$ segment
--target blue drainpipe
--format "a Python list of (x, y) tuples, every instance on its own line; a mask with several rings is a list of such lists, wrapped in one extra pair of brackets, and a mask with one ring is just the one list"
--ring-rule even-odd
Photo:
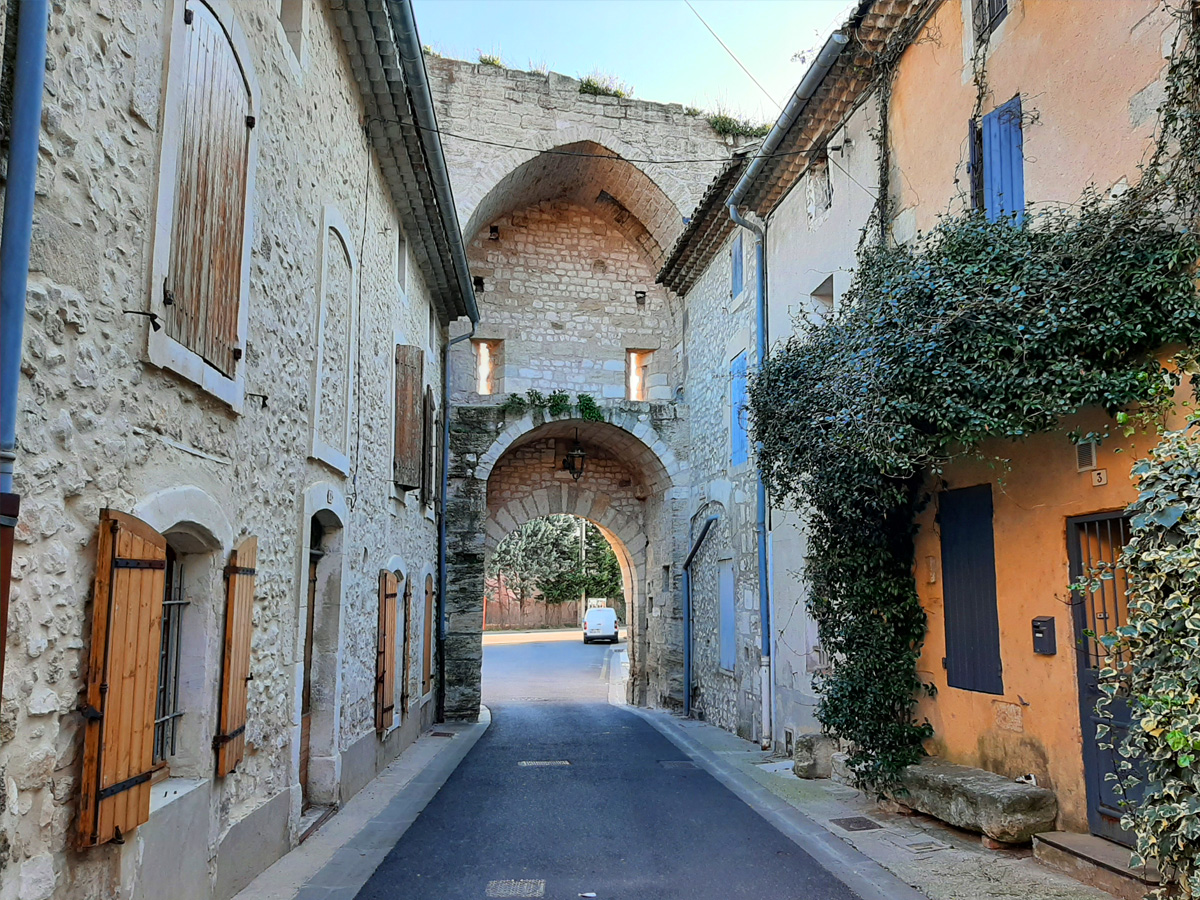
[(13, 86), (13, 107), (2, 231), (0, 235), (0, 493), (12, 493), (16, 445), (17, 398), (22, 352), (24, 320), (40, 132), (48, 23), (48, 0), (25, 0), (18, 5), (17, 41)]
[(0, 232), (0, 689), (3, 679), (13, 545), (21, 498), (13, 491), (18, 395), (39, 142), (48, 26), (48, 0), (26, 0), (18, 5), (17, 40), (13, 82), (13, 105), (3, 222)]

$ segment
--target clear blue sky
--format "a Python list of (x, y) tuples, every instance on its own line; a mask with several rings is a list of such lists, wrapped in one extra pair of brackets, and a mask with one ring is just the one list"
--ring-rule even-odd
[[(632, 85), (635, 97), (713, 109), (719, 107), (756, 121), (773, 123), (779, 112), (708, 31), (683, 0), (413, 0), (421, 41), (443, 55), (475, 61), (480, 52), (496, 53), (512, 68), (528, 69), (546, 65), (550, 69), (576, 78), (598, 70)], [(791, 61), (793, 54), (810, 49), (834, 27), (848, 0), (692, 0), (693, 6), (779, 104), (784, 104), (802, 75), (805, 63)]]

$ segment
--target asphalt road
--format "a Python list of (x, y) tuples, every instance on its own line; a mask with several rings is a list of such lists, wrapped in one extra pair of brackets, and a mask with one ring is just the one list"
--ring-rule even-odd
[(359, 900), (479, 900), (491, 897), (540, 897), (569, 900), (594, 892), (598, 900), (713, 900), (851, 900), (853, 893), (634, 713), (607, 704), (611, 647), (572, 641), (513, 643), (484, 648), (484, 700), (493, 713), (491, 727), (388, 855), (358, 895)]

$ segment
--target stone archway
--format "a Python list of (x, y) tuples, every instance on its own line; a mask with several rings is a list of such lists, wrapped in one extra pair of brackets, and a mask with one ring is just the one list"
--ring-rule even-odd
[[(498, 408), (464, 407), (453, 412), (451, 486), (447, 507), (449, 585), (446, 600), (446, 716), (473, 719), (479, 712), (485, 562), (504, 535), (534, 519), (557, 513), (576, 515), (598, 525), (618, 554), (625, 583), (631, 669), (630, 700), (670, 706), (679, 680), (678, 599), (649, 575), (655, 562), (670, 564), (679, 542), (686, 539), (686, 522), (678, 520), (682, 504), (676, 503), (685, 475), (665, 435), (659, 433), (642, 404), (640, 409), (609, 408), (605, 422), (586, 421), (569, 413), (554, 419), (538, 413), (508, 420)], [(589, 458), (583, 476), (577, 481), (561, 469), (561, 458), (577, 435)], [(654, 592), (660, 599), (657, 615), (650, 616), (649, 597)]]

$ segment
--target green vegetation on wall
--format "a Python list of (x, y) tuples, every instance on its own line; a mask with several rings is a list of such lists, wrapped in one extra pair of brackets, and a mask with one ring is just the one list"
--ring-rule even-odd
[(1021, 223), (1008, 219), (991, 222), (979, 211), (947, 216), (906, 246), (864, 237), (852, 284), (830, 321), (816, 326), (800, 322), (797, 334), (774, 353), (751, 381), (750, 402), (760, 464), (775, 502), (791, 502), (806, 513), (811, 537), (806, 565), (812, 613), (831, 667), (819, 677), (819, 718), (826, 730), (850, 743), (850, 767), (862, 787), (878, 790), (892, 789), (903, 766), (919, 761), (932, 727), (914, 716), (918, 696), (931, 689), (915, 670), (927, 627), (912, 574), (914, 516), (929, 499), (924, 490), (953, 459), (976, 455), (988, 439), (1016, 440), (1058, 428), (1063, 417), (1089, 406), (1151, 422), (1170, 402), (1181, 375), (1177, 361), (1159, 359), (1162, 347), (1200, 344), (1200, 314), (1194, 278), (1200, 243), (1195, 230), (1199, 195), (1194, 160), (1200, 157), (1199, 76), (1191, 24), (1173, 55), (1157, 146), (1139, 182), (1116, 199), (1090, 191), (1073, 207), (1029, 209)]

